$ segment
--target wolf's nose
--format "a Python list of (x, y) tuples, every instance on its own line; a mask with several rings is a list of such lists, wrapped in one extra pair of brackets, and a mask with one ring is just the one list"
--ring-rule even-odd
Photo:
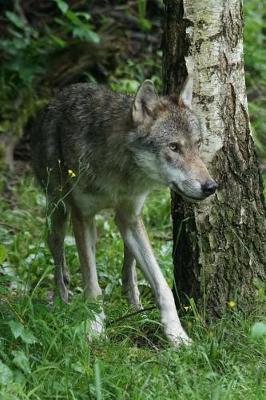
[(215, 193), (216, 189), (218, 188), (218, 184), (213, 180), (207, 180), (202, 186), (202, 190), (205, 195), (208, 196), (214, 193)]

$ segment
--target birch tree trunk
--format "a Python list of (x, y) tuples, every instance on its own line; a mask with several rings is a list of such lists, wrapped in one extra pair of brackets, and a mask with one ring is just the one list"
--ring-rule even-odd
[(217, 194), (210, 199), (194, 206), (184, 203), (176, 194), (172, 194), (172, 208), (174, 243), (173, 251), (175, 283), (178, 294), (177, 298), (184, 304), (186, 297), (192, 297), (196, 300), (213, 315), (221, 315), (230, 300), (234, 300), (239, 308), (247, 310), (253, 306), (258, 287), (266, 279), (266, 228), (265, 219), (266, 213), (257, 161), (250, 129), (245, 86), (243, 54), (243, 13), (241, 0), (165, 0), (165, 11), (163, 76), (165, 93), (177, 93), (187, 74), (192, 72), (194, 79), (194, 93), (193, 106), (202, 123), (204, 136), (203, 157), (209, 164), (209, 169), (219, 186)]

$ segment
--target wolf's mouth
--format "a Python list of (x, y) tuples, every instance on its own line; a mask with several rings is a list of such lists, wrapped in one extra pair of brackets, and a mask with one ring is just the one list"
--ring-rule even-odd
[(173, 191), (177, 193), (185, 200), (195, 202), (199, 202), (205, 199), (205, 197), (198, 198), (191, 196), (186, 195), (185, 193), (181, 191), (177, 185), (173, 182), (171, 182), (170, 187)]

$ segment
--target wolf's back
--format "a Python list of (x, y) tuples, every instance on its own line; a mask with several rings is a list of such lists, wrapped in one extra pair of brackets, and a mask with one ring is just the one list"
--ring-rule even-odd
[(60, 91), (44, 110), (39, 113), (31, 130), (31, 143), (33, 168), (38, 179), (42, 186), (46, 188), (48, 178), (53, 180), (52, 186), (59, 185), (59, 181), (69, 168), (79, 172), (80, 160), (88, 160), (92, 168), (107, 161), (107, 151), (110, 147), (109, 140), (111, 132), (116, 132), (117, 137), (126, 130), (127, 122), (132, 99), (129, 95), (113, 92), (102, 86), (97, 86), (82, 83), (69, 86)]
[[(58, 92), (46, 107), (38, 113), (30, 129), (32, 166), (38, 181), (43, 188), (47, 188), (48, 181), (54, 180), (56, 185), (57, 178), (59, 179), (63, 172), (64, 161), (63, 147), (68, 147), (68, 142), (72, 140), (71, 136), (65, 137), (65, 133), (70, 128), (73, 136), (77, 135), (78, 127), (72, 128), (75, 112), (77, 107), (82, 109), (82, 98), (84, 98), (84, 89), (89, 85), (83, 84), (75, 84), (67, 87)], [(72, 157), (74, 156), (72, 147)]]

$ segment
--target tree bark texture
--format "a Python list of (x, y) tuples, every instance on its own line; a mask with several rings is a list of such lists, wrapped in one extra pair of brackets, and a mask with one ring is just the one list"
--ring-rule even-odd
[(265, 282), (266, 274), (266, 213), (261, 181), (253, 142), (250, 131), (244, 74), (243, 47), (243, 13), (241, 0), (165, 0), (165, 20), (163, 44), (164, 55), (163, 66), (163, 79), (165, 93), (177, 93), (188, 72), (194, 77), (194, 89), (193, 106), (202, 123), (204, 140), (202, 148), (203, 159), (208, 163), (210, 172), (219, 185), (219, 190), (215, 196), (197, 205), (185, 204), (177, 194), (172, 194), (172, 209), (174, 244), (173, 251), (176, 301), (184, 303), (188, 297), (192, 297), (212, 315), (219, 316), (225, 309), (229, 300), (234, 300), (239, 308), (247, 310), (253, 307), (259, 282)]

